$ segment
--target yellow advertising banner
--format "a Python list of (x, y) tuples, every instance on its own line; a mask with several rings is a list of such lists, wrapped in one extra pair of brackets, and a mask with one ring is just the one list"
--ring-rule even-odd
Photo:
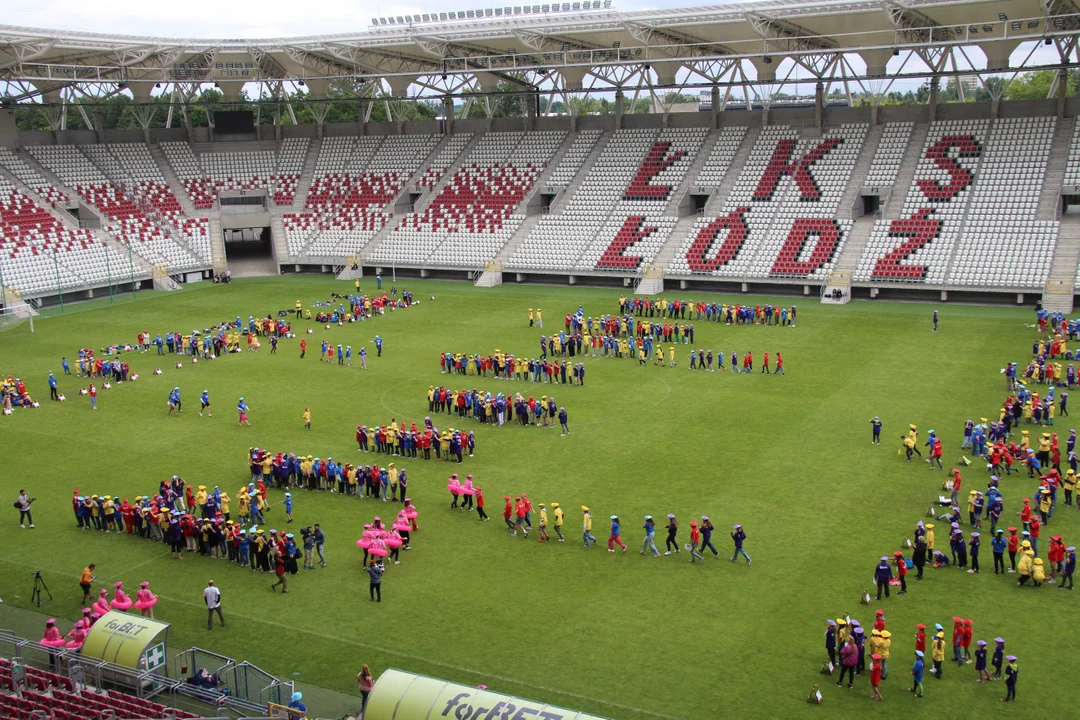
[(452, 720), (607, 720), (602, 717), (438, 679), (413, 674), (389, 668), (378, 679), (368, 700), (364, 715), (365, 720), (436, 720), (443, 717)]
[(82, 656), (99, 659), (134, 669), (140, 668), (139, 662), (148, 649), (153, 649), (153, 656), (148, 659), (149, 668), (144, 664), (143, 669), (152, 669), (164, 665), (165, 645), (169, 624), (162, 622), (114, 610), (99, 619), (92, 627), (82, 647)]

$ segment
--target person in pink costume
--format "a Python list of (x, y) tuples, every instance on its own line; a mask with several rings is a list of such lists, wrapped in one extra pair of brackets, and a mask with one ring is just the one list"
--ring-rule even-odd
[(389, 552), (383, 539), (377, 538), (373, 541), (369, 550), (370, 554), (376, 557), (382, 558), (387, 556)]
[(92, 606), (93, 610), (99, 614), (99, 616), (103, 616), (112, 610), (108, 602), (107, 591), (104, 587), (99, 590), (99, 596)]
[(409, 520), (413, 531), (418, 530), (416, 519), (418, 517), (418, 513), (410, 498), (405, 498), (405, 504), (406, 516)]
[(457, 473), (453, 473), (448, 480), (447, 488), (452, 496), (452, 502), (450, 506), (451, 509), (457, 509), (459, 497), (461, 494), (461, 486), (459, 482)]
[(380, 531), (384, 528), (380, 516), (375, 516), (371, 525), (371, 528), (376, 531)]
[(400, 548), (403, 543), (403, 540), (396, 529), (391, 532), (389, 536), (382, 541), (389, 550), (389, 557), (394, 563), (396, 565), (400, 564)]
[(158, 597), (149, 590), (149, 583), (144, 581), (140, 585), (140, 589), (137, 593), (136, 599), (134, 606), (141, 611), (142, 616), (153, 619), (153, 607), (158, 603)]
[(67, 635), (69, 642), (66, 643), (65, 648), (73, 650), (77, 650), (81, 648), (86, 637), (88, 631), (77, 623)]
[(133, 605), (133, 601), (126, 594), (122, 589), (123, 583), (117, 581), (114, 585), (114, 596), (111, 602), (112, 607), (118, 610), (125, 611), (129, 609)]
[(460, 486), (461, 498), (461, 505), (460, 510), (463, 512), (472, 510), (474, 506), (474, 496), (476, 492), (473, 486), (472, 474), (468, 474), (464, 484)]
[(56, 626), (56, 621), (53, 617), (47, 620), (43, 638), (39, 644), (49, 647), (60, 647), (66, 644), (65, 640)]

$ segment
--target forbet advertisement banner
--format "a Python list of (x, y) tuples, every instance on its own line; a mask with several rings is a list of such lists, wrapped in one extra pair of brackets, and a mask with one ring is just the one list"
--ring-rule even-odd
[[(165, 645), (170, 624), (114, 610), (102, 617), (93, 625), (82, 647), (82, 656), (102, 660), (133, 669), (149, 669), (162, 668), (165, 664)], [(154, 651), (147, 656), (147, 663), (140, 667), (140, 661), (149, 649)]]
[(608, 720), (598, 716), (441, 680), (409, 673), (389, 668), (378, 679), (369, 698), (364, 715), (364, 720), (436, 720), (443, 718), (450, 720)]

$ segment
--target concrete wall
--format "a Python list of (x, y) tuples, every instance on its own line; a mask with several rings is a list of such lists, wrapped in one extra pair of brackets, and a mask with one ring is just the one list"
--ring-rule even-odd
[(12, 147), (17, 145), (19, 140), (16, 125), (14, 110), (6, 110), (0, 110), (0, 146), (5, 146)]

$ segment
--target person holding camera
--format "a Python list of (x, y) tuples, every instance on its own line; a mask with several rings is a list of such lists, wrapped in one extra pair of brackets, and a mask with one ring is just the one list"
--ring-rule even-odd
[(18, 497), (13, 506), (20, 511), (20, 527), (25, 528), (27, 522), (32, 530), (36, 526), (33, 524), (30, 506), (36, 499), (27, 495), (25, 489), (20, 489)]

